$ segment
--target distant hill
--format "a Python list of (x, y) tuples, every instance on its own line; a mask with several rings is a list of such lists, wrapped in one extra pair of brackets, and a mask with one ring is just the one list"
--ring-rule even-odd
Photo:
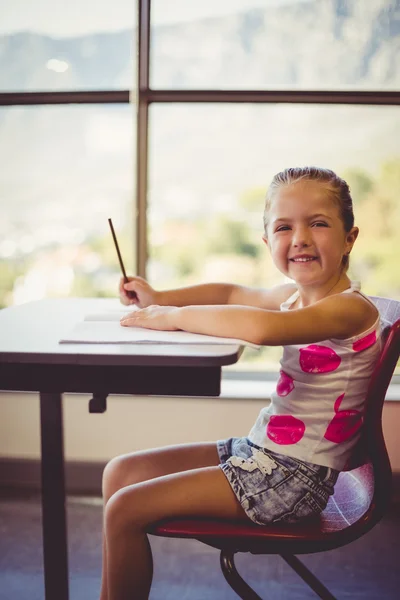
[[(400, 89), (400, 24), (396, 18), (400, 5), (398, 0), (315, 0), (256, 9), (228, 16), (153, 28), (152, 87), (188, 89), (269, 89), (280, 88), (319, 89)], [(239, 194), (253, 186), (266, 185), (273, 172), (291, 164), (311, 162), (339, 169), (351, 166), (375, 170), (384, 159), (399, 153), (400, 123), (398, 107), (370, 107), (275, 105), (177, 105), (152, 105), (150, 113), (150, 209), (160, 220), (176, 213), (203, 213), (215, 207), (218, 199)], [(131, 202), (131, 173), (134, 162), (130, 150), (133, 145), (132, 118), (133, 106), (0, 107), (0, 204), (8, 208), (0, 229), (3, 236), (15, 228), (22, 231), (49, 218), (71, 229), (78, 213), (85, 231), (96, 227), (96, 214), (102, 219), (113, 206)], [(57, 39), (27, 32), (0, 36), (0, 91), (132, 89), (135, 33), (124, 31), (71, 38)], [(45, 65), (53, 58), (68, 64), (66, 72), (56, 72)]]
[[(372, 88), (398, 88), (400, 81), (400, 39), (399, 0), (311, 0), (304, 2), (252, 9), (244, 13), (152, 28), (153, 47), (152, 68), (154, 88), (234, 88), (267, 89), (271, 87), (333, 88), (350, 86)], [(0, 91), (29, 91), (47, 89), (124, 89), (132, 88), (134, 51), (136, 43), (136, 32), (126, 31), (115, 33), (103, 33), (72, 38), (57, 39), (28, 32), (0, 36)], [(46, 62), (52, 58), (66, 61), (70, 67), (65, 73), (56, 73), (46, 68)]]

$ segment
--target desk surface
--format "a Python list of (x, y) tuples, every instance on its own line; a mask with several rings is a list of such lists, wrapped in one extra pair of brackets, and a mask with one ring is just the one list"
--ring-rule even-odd
[(242, 347), (237, 345), (145, 344), (59, 344), (59, 340), (69, 332), (77, 322), (82, 320), (87, 313), (101, 312), (115, 304), (115, 300), (105, 299), (69, 298), (65, 299), (44, 299), (0, 310), (0, 363), (44, 364), (75, 365), (88, 365), (177, 366), (221, 366), (236, 363), (242, 352)]
[(221, 366), (236, 362), (243, 349), (238, 345), (112, 344), (58, 344), (87, 313), (101, 312), (111, 305), (108, 299), (46, 299), (0, 310), (0, 390), (23, 391), (40, 391), (42, 469), (43, 549), (46, 600), (68, 600), (68, 573), (62, 417), (62, 394), (66, 392), (94, 394), (88, 405), (91, 412), (105, 412), (107, 395), (114, 393), (149, 395), (216, 396), (220, 395)]

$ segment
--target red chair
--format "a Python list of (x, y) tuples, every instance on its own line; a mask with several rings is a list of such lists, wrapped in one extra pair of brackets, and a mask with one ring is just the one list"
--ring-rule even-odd
[(247, 521), (228, 521), (199, 518), (165, 520), (154, 525), (149, 531), (153, 535), (178, 538), (193, 538), (221, 550), (220, 560), (223, 573), (228, 583), (242, 600), (262, 600), (237, 572), (234, 562), (234, 553), (239, 552), (250, 552), (254, 554), (279, 554), (313, 590), (323, 600), (335, 600), (328, 590), (295, 555), (321, 552), (343, 546), (359, 538), (377, 524), (384, 515), (389, 503), (392, 473), (382, 431), (382, 412), (385, 395), (400, 354), (400, 302), (384, 298), (372, 297), (387, 325), (384, 335), (386, 339), (380, 359), (371, 378), (367, 396), (363, 435), (356, 449), (351, 470), (340, 472), (334, 494), (330, 499), (326, 508), (319, 517), (299, 524), (293, 524), (260, 526)]

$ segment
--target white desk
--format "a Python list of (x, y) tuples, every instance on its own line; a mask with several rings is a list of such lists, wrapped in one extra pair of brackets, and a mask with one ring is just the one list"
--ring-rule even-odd
[(0, 390), (17, 391), (37, 391), (40, 395), (41, 429), (42, 501), (44, 571), (46, 600), (68, 600), (68, 577), (62, 408), (62, 394), (66, 392), (89, 393), (95, 398), (90, 404), (91, 412), (102, 412), (106, 407), (107, 394), (215, 396), (220, 395), (221, 366), (236, 363), (242, 352), (242, 347), (235, 345), (200, 345), (142, 344), (138, 345), (116, 344), (62, 344), (58, 343), (85, 314), (104, 311), (110, 300), (96, 299), (46, 299), (0, 310)]

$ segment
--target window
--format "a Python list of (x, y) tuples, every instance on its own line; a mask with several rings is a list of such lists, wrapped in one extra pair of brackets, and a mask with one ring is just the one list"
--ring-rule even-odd
[(396, 225), (399, 221), (400, 159), (396, 154), (400, 129), (400, 113), (397, 107), (381, 106), (333, 106), (294, 104), (178, 104), (153, 104), (150, 110), (148, 223), (149, 227), (149, 251), (148, 274), (152, 281), (166, 287), (186, 284), (190, 281), (232, 280), (249, 285), (274, 285), (281, 280), (262, 241), (264, 197), (267, 186), (273, 175), (287, 165), (317, 164), (331, 167), (348, 181), (352, 189), (356, 218), (362, 232), (352, 254), (352, 268), (354, 276), (360, 271), (370, 292), (390, 295), (394, 290), (393, 283), (400, 292), (400, 276), (393, 272), (389, 263), (386, 269), (379, 259), (379, 247), (383, 251), (382, 240), (386, 249), (381, 258), (396, 254)]
[(115, 251), (109, 244), (110, 236), (107, 218), (111, 216), (117, 229), (128, 267), (133, 269), (131, 240), (133, 236), (132, 153), (133, 142), (132, 111), (129, 105), (66, 106), (14, 107), (0, 109), (0, 200), (2, 207), (2, 218), (0, 224), (0, 306), (25, 302), (49, 296), (101, 296), (114, 295), (119, 271), (115, 259)]
[[(134, 1), (117, 0), (111, 4), (103, 0), (40, 1), (18, 0), (10, 4), (0, 0), (0, 67), (2, 75), (0, 82), (0, 176), (0, 307), (48, 296), (114, 296), (119, 269), (110, 240), (107, 218), (112, 216), (127, 266), (132, 273), (134, 262), (134, 165), (135, 111), (126, 92), (125, 103), (114, 104), (112, 92), (133, 88), (136, 76), (134, 57), (137, 9)], [(100, 103), (87, 104), (87, 91), (96, 94), (98, 90), (105, 90)], [(100, 96), (92, 95), (89, 99), (98, 102)], [(54, 92), (65, 95), (55, 98)]]
[(130, 89), (135, 81), (134, 63), (134, 51), (136, 40), (133, 34), (136, 17), (135, 0), (86, 0), (82, 2), (78, 0), (36, 0), (33, 4), (32, 0), (0, 0), (0, 88), (0, 92), (104, 90)]
[[(398, 141), (400, 134), (400, 71), (398, 62), (395, 0), (376, 0), (372, 3), (323, 0), (220, 0), (189, 3), (184, 0), (129, 0), (72, 2), (15, 0), (0, 22), (0, 161), (0, 200), (3, 216), (0, 225), (0, 306), (48, 295), (114, 295), (119, 272), (107, 226), (107, 217), (113, 216), (129, 271), (145, 275), (158, 288), (222, 279), (261, 286), (273, 285), (279, 278), (261, 241), (263, 197), (272, 175), (286, 166), (312, 163), (333, 168), (351, 183), (361, 235), (352, 254), (350, 276), (362, 280), (365, 292), (400, 297), (395, 238), (399, 226), (400, 160)], [(238, 369), (276, 369), (279, 349), (266, 349), (239, 362)], [(138, 79), (138, 115), (130, 103), (130, 89)], [(139, 42), (138, 72), (135, 63), (136, 38)], [(138, 37), (135, 28), (138, 6), (140, 10)], [(139, 148), (135, 170), (135, 148)]]
[[(352, 252), (350, 277), (362, 280), (363, 288), (372, 294), (396, 297), (400, 292), (400, 273), (395, 264), (397, 252), (397, 228), (400, 221), (399, 195), (400, 191), (400, 157), (396, 156), (400, 126), (400, 113), (397, 107), (284, 104), (154, 104), (150, 113), (150, 158), (148, 215), (149, 231), (148, 275), (153, 284), (166, 288), (210, 281), (233, 281), (250, 286), (269, 287), (285, 280), (272, 263), (267, 248), (262, 242), (263, 227), (262, 216), (266, 187), (274, 174), (289, 164), (300, 165), (310, 164), (327, 165), (347, 180), (352, 188), (356, 221), (362, 232)], [(276, 369), (280, 349), (266, 349), (262, 352), (246, 351), (248, 369)], [(234, 368), (244, 369), (242, 360)]]
[(243, 0), (194, 3), (181, 0), (166, 3), (165, 0), (152, 0), (152, 23), (151, 86), (156, 89), (236, 89), (245, 90), (292, 89), (335, 90), (339, 89), (358, 90), (399, 90), (398, 49), (396, 45), (396, 3), (392, 0), (375, 0), (368, 2), (361, 0), (271, 0)]

